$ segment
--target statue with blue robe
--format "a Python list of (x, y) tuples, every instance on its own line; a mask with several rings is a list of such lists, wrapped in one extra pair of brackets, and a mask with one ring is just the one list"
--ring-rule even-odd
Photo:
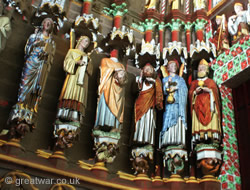
[(160, 140), (159, 147), (162, 148), (166, 147), (170, 145), (175, 145), (180, 146), (184, 149), (186, 145), (185, 140), (187, 126), (186, 115), (187, 98), (188, 90), (185, 82), (183, 78), (176, 74), (178, 67), (178, 61), (170, 61), (167, 66), (167, 68), (169, 75), (162, 80), (163, 86), (163, 91), (166, 98), (165, 103), (165, 111), (163, 115), (163, 127), (160, 133)]

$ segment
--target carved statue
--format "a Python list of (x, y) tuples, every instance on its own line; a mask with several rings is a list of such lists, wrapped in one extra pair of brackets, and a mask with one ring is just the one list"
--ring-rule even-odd
[(194, 12), (198, 10), (205, 9), (206, 7), (206, 5), (205, 0), (193, 0), (194, 10)]
[[(97, 108), (96, 119), (93, 131), (94, 141), (95, 141), (96, 159), (97, 162), (105, 162), (111, 163), (115, 159), (118, 148), (118, 142), (120, 138), (120, 133), (122, 128), (124, 112), (125, 98), (125, 85), (128, 81), (127, 74), (123, 65), (119, 63), (117, 57), (111, 53), (111, 58), (104, 58), (101, 60), (100, 71), (101, 75), (99, 87), (98, 91), (99, 93), (99, 98)], [(104, 143), (107, 150), (98, 150), (104, 147), (99, 145)], [(113, 50), (112, 52), (117, 52), (117, 50)]]
[[(25, 48), (25, 62), (21, 78), (21, 82), (18, 95), (18, 103), (14, 107), (11, 113), (9, 119), (9, 123), (15, 120), (19, 122), (18, 123), (22, 122), (27, 124), (31, 127), (34, 123), (34, 119), (33, 114), (38, 112), (38, 106), (43, 94), (49, 71), (53, 62), (53, 58), (55, 51), (55, 43), (52, 37), (53, 26), (54, 26), (52, 18), (45, 18), (42, 22), (41, 26), (41, 30), (36, 31), (36, 33), (32, 34), (27, 41)], [(15, 134), (11, 134), (11, 136), (15, 136)]]
[(161, 81), (157, 76), (152, 65), (148, 63), (143, 68), (141, 72), (140, 77), (137, 77), (137, 81), (140, 92), (138, 97), (135, 103), (135, 130), (134, 134), (133, 143), (135, 146), (132, 151), (133, 161), (133, 166), (135, 170), (136, 174), (147, 173), (148, 169), (148, 161), (153, 159), (153, 147), (155, 143), (156, 116), (156, 108), (160, 110), (163, 109), (163, 97)]
[(240, 3), (235, 3), (234, 6), (234, 8), (236, 15), (232, 15), (228, 20), (228, 29), (229, 33), (233, 36), (233, 44), (237, 42), (240, 38), (249, 34), (249, 31), (248, 24), (250, 24), (250, 6), (248, 3), (248, 10), (244, 11), (243, 9), (243, 5)]
[(6, 16), (3, 15), (4, 11), (4, 5), (2, 0), (0, 0), (0, 52), (5, 48), (6, 42), (9, 36), (10, 36), (11, 30), (11, 26), (10, 19)]
[(146, 0), (145, 3), (145, 8), (148, 9), (156, 9), (156, 6), (157, 0)]
[(99, 87), (99, 98), (98, 103), (96, 120), (95, 124), (95, 128), (101, 128), (105, 126), (108, 126), (110, 130), (115, 131), (120, 131), (122, 126), (123, 120), (124, 111), (125, 95), (125, 85), (127, 82), (127, 74), (123, 65), (119, 63), (117, 58), (113, 57), (109, 58), (104, 58), (102, 59), (100, 68), (101, 72), (101, 77)]
[[(90, 39), (86, 36), (81, 36), (78, 41), (75, 49), (70, 49), (67, 54), (64, 61), (64, 69), (67, 74), (61, 93), (59, 100), (59, 107), (57, 115), (57, 119), (55, 123), (55, 130), (54, 132), (55, 136), (60, 136), (63, 128), (67, 132), (63, 131), (63, 135), (70, 134), (74, 137), (78, 135), (79, 132), (80, 122), (83, 116), (85, 116), (85, 112), (87, 105), (88, 83), (88, 78), (92, 73), (93, 67), (91, 63), (88, 63), (88, 55), (83, 51), (88, 47), (90, 43)], [(67, 143), (66, 146), (71, 146), (72, 144), (70, 139), (70, 143)]]
[(190, 86), (189, 93), (189, 98), (191, 107), (192, 121), (192, 142), (195, 143), (199, 142), (203, 142), (207, 140), (210, 140), (215, 143), (219, 143), (221, 139), (221, 122), (220, 105), (220, 101), (218, 88), (216, 84), (213, 80), (208, 78), (209, 66), (206, 60), (202, 59), (199, 64), (198, 69), (198, 79), (193, 81)]
[(217, 29), (214, 34), (213, 40), (212, 40), (215, 45), (217, 49), (218, 54), (220, 54), (227, 49), (229, 49), (228, 33), (227, 24), (225, 19), (225, 15), (224, 14), (221, 16), (217, 15), (216, 18), (216, 23), (218, 28)]
[(187, 127), (186, 113), (187, 99), (188, 90), (184, 79), (176, 74), (179, 64), (176, 60), (168, 62), (167, 66), (167, 70), (169, 74), (168, 76), (163, 78), (162, 83), (163, 81), (163, 87), (164, 95), (166, 95), (165, 111), (163, 115), (163, 126), (162, 130), (160, 134), (160, 148), (162, 148), (171, 145), (180, 145), (184, 149), (186, 144), (185, 140), (185, 136)]
[(139, 78), (137, 78), (138, 88), (139, 86), (140, 91), (139, 95), (135, 103), (135, 125), (134, 139), (133, 137), (134, 142), (136, 142), (140, 144), (147, 144), (154, 145), (154, 131), (156, 127), (156, 117), (155, 108), (159, 109), (159, 110), (163, 109), (163, 98), (161, 81), (160, 80), (157, 76), (155, 72), (153, 67), (149, 64), (146, 64), (143, 68), (141, 72), (141, 74)]

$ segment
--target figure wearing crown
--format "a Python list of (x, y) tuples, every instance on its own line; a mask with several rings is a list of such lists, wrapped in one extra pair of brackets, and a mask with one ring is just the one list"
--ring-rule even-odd
[(203, 142), (209, 140), (216, 143), (220, 142), (222, 133), (221, 132), (221, 124), (220, 105), (220, 101), (218, 88), (216, 84), (213, 80), (208, 78), (209, 66), (206, 60), (202, 59), (198, 66), (198, 79), (193, 81), (190, 86), (189, 93), (189, 98), (191, 107), (192, 121), (192, 142), (196, 143)]
[(235, 3), (234, 6), (234, 8), (236, 15), (231, 15), (233, 16), (229, 17), (228, 24), (228, 29), (229, 33), (233, 36), (233, 43), (236, 43), (238, 40), (246, 35), (250, 34), (249, 33), (248, 25), (250, 21), (250, 5), (248, 5), (248, 10), (243, 10), (243, 5), (240, 3)]

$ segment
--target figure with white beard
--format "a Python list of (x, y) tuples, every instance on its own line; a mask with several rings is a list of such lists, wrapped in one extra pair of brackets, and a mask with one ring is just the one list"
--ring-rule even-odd
[(198, 66), (198, 79), (193, 81), (190, 86), (189, 93), (189, 98), (191, 107), (192, 121), (192, 143), (203, 142), (209, 140), (213, 142), (220, 142), (222, 133), (221, 130), (221, 122), (220, 105), (220, 101), (218, 88), (216, 84), (213, 80), (208, 78), (209, 66), (206, 60), (202, 59)]

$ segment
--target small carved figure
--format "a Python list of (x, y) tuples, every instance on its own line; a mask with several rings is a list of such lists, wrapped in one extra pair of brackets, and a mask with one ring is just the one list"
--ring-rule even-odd
[(248, 10), (243, 11), (243, 5), (240, 3), (235, 3), (234, 6), (234, 8), (236, 15), (233, 15), (229, 17), (228, 22), (228, 29), (229, 33), (233, 36), (233, 44), (235, 43), (241, 38), (249, 34), (249, 30), (248, 25), (250, 22), (250, 4), (248, 4)]
[(225, 15), (224, 14), (221, 16), (217, 15), (216, 18), (216, 23), (218, 28), (217, 29), (214, 34), (213, 40), (212, 40), (215, 45), (217, 49), (218, 54), (220, 54), (227, 49), (229, 49), (228, 33), (227, 24), (225, 19)]

